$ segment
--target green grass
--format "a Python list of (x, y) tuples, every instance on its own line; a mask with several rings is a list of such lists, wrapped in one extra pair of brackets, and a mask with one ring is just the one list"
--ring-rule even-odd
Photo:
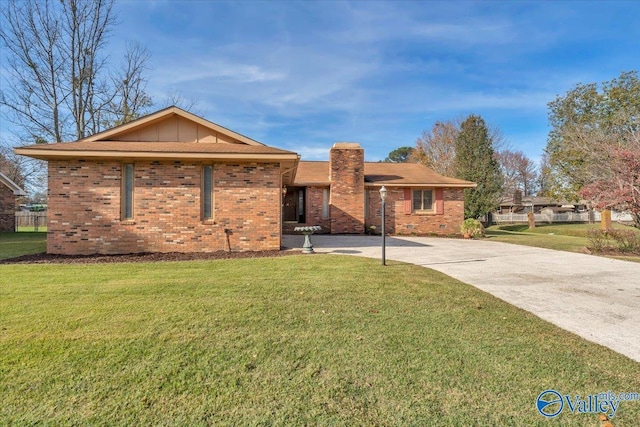
[[(498, 225), (492, 226), (486, 229), (486, 234), (492, 241), (496, 241), (572, 252), (584, 253), (584, 248), (591, 246), (589, 240), (586, 236), (589, 229), (596, 229), (600, 228), (600, 224), (548, 224), (538, 225), (533, 229), (529, 229), (526, 224), (516, 224), (512, 225)], [(640, 257), (629, 255), (627, 256), (616, 256), (615, 258), (631, 261), (640, 262)], [(635, 228), (618, 224), (613, 224), (614, 228), (637, 230)]]
[(39, 226), (37, 230), (36, 230), (34, 226), (19, 226), (17, 230), (19, 232), (42, 232), (46, 233), (47, 229), (46, 225), (42, 226)]
[(23, 255), (41, 253), (46, 251), (46, 232), (18, 233), (4, 233), (0, 233), (0, 260), (2, 259), (11, 258)]
[[(384, 268), (375, 260), (344, 256), (316, 255), (267, 259), (95, 265), (0, 265), (0, 425), (332, 425), (526, 426), (593, 426), (597, 416), (565, 412), (550, 422), (537, 413), (534, 405), (538, 393), (549, 388), (582, 396), (605, 391), (640, 391), (640, 365), (612, 351), (579, 338), (476, 289), (432, 270), (394, 262)], [(623, 402), (614, 421), (617, 426), (634, 425), (640, 417), (640, 402)]]

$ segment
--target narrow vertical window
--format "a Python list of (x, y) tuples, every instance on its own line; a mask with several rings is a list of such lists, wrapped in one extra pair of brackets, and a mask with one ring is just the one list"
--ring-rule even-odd
[(304, 188), (298, 190), (297, 217), (298, 224), (299, 223), (305, 223), (305, 210), (306, 212), (305, 206), (305, 202), (306, 192)]
[(367, 189), (365, 189), (364, 194), (364, 218), (369, 218), (369, 212), (370, 208), (369, 203), (370, 203), (369, 198), (369, 190)]
[(133, 201), (134, 179), (134, 164), (128, 163), (123, 165), (123, 183), (122, 206), (122, 220), (128, 220), (133, 219)]
[(325, 219), (329, 218), (329, 191), (328, 187), (323, 189), (322, 204), (322, 218)]
[(213, 218), (213, 169), (212, 165), (203, 165), (202, 174), (203, 177), (202, 182), (202, 215), (204, 220), (209, 220)]

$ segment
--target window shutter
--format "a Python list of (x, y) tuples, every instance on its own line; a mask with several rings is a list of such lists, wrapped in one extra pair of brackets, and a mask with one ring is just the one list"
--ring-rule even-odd
[(437, 188), (435, 189), (436, 209), (436, 214), (439, 215), (443, 215), (444, 213), (444, 208), (443, 189), (441, 188)]
[(412, 212), (412, 193), (410, 188), (405, 188), (404, 191), (404, 213), (407, 214), (411, 214)]

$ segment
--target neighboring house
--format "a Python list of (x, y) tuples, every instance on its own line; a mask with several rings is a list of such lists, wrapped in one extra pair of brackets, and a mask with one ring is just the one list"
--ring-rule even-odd
[(505, 198), (501, 200), (499, 208), (496, 213), (500, 214), (515, 213), (527, 213), (529, 212), (540, 213), (545, 210), (556, 212), (584, 212), (588, 210), (587, 206), (587, 202), (583, 200), (576, 203), (563, 200), (559, 200), (547, 197), (529, 196), (524, 197), (516, 194), (513, 198)]
[(299, 162), (299, 154), (270, 147), (175, 107), (171, 107), (139, 119), (75, 142), (28, 146), (15, 149), (16, 153), (49, 161), (48, 229), (47, 248), (48, 253), (69, 254), (155, 252), (210, 252), (224, 250), (280, 250), (282, 232), (291, 232), (295, 224), (322, 225), (326, 233), (364, 233), (367, 226), (380, 224), (380, 204), (378, 190), (383, 183), (389, 190), (387, 206), (389, 232), (425, 234), (429, 233), (454, 234), (463, 218), (462, 190), (476, 184), (440, 176), (427, 168), (416, 164), (384, 164), (364, 163), (364, 151), (356, 144), (336, 144), (331, 151), (331, 162)]
[(22, 196), (26, 196), (26, 192), (4, 174), (0, 172), (0, 232), (10, 232), (15, 231), (16, 197)]

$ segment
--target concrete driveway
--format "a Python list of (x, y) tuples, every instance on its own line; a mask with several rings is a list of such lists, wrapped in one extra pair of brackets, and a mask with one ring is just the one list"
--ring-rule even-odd
[[(592, 256), (481, 240), (411, 237), (387, 237), (386, 253), (387, 259), (402, 261), (434, 269), (478, 288), (590, 341), (603, 345), (640, 362), (640, 264)], [(381, 259), (381, 236), (314, 235), (311, 240), (317, 252), (354, 255)], [(283, 246), (290, 248), (302, 248), (303, 236), (283, 236)]]

